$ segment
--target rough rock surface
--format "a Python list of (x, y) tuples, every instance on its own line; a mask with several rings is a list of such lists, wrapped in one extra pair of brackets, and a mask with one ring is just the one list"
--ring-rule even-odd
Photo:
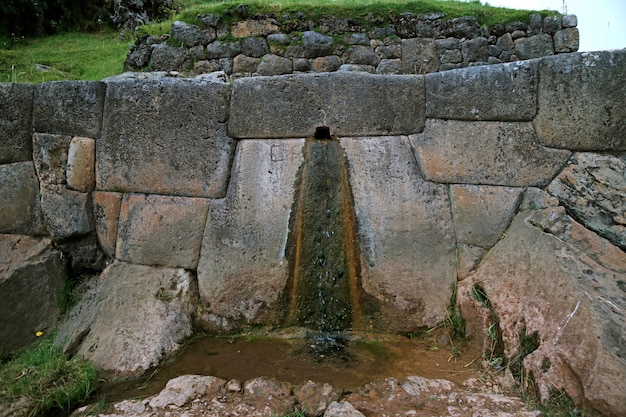
[(26, 161), (0, 165), (0, 213), (0, 233), (10, 233), (40, 236), (46, 234), (46, 228), (40, 201), (40, 194), (39, 185), (35, 169), (31, 161)]
[(116, 245), (119, 214), (121, 209), (122, 193), (106, 192), (95, 192), (93, 195), (93, 206), (95, 222), (95, 228), (99, 244), (104, 253), (109, 257), (113, 257), (115, 254)]
[(371, 317), (374, 326), (384, 331), (409, 333), (423, 326), (433, 326), (444, 319), (456, 279), (455, 266), (454, 234), (447, 190), (445, 186), (428, 182), (422, 178), (412, 153), (407, 137), (388, 137), (384, 138), (358, 138), (341, 140), (349, 160), (352, 189), (359, 229), (362, 263), (362, 284), (365, 292), (376, 299), (380, 305), (380, 312)]
[(69, 145), (66, 172), (67, 185), (72, 189), (82, 192), (89, 192), (93, 191), (95, 184), (95, 140), (90, 138), (78, 137), (73, 137)]
[(78, 355), (92, 362), (95, 366), (117, 378), (136, 377), (179, 349), (180, 343), (192, 334), (192, 302), (195, 292), (193, 275), (183, 269), (143, 266), (116, 261), (104, 270), (91, 289), (85, 293), (77, 306), (73, 308), (58, 330), (56, 343), (62, 347), (65, 353)]
[(67, 273), (62, 253), (52, 247), (51, 239), (38, 239), (20, 235), (8, 235), (0, 234), (0, 293), (2, 297), (0, 304), (0, 350), (11, 352), (34, 341), (38, 331), (53, 331), (59, 315), (59, 302), (64, 279)]
[(27, 161), (32, 158), (32, 124), (33, 98), (35, 86), (28, 84), (6, 83), (0, 83), (0, 142), (2, 145), (2, 151), (0, 154), (0, 164), (16, 162)]
[[(598, 236), (570, 218), (561, 206), (546, 209), (522, 212), (516, 216), (503, 239), (496, 245), (475, 274), (459, 283), (458, 300), (464, 317), (476, 317), (476, 311), (481, 309), (493, 319), (480, 325), (467, 325), (468, 338), (483, 339), (489, 332), (489, 326), (495, 325), (501, 333), (503, 350), (500, 354), (507, 359), (509, 369), (525, 384), (529, 382), (522, 375), (531, 375), (543, 399), (547, 399), (552, 389), (563, 390), (578, 404), (583, 404), (609, 416), (623, 415), (626, 387), (626, 340), (621, 329), (626, 328), (626, 300), (624, 289), (626, 278), (626, 254), (606, 240)], [(494, 354), (490, 346), (484, 346), (487, 355)]]
[(563, 170), (552, 182), (547, 188), (548, 192), (555, 197), (567, 208), (569, 213), (588, 228), (596, 232), (624, 250), (626, 249), (626, 154), (617, 155), (590, 153), (575, 153)]
[(279, 298), (285, 287), (288, 276), (288, 264), (285, 253), (296, 175), (302, 161), (303, 140), (295, 140), (240, 141), (233, 166), (233, 177), (226, 199), (210, 201), (207, 220), (202, 245), (202, 252), (198, 267), (198, 283), (201, 300), (205, 307), (200, 319), (201, 325), (210, 330), (228, 330), (230, 326), (252, 322), (275, 322)]

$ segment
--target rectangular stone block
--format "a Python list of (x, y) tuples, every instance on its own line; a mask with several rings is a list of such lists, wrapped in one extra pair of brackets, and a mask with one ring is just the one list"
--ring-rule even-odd
[(563, 167), (570, 156), (571, 151), (545, 148), (538, 142), (532, 124), (528, 122), (476, 122), (428, 119), (423, 133), (410, 136), (411, 143), (415, 151), (415, 156), (426, 179), (437, 182), (512, 186), (517, 187), (546, 185)]
[(537, 102), (538, 63), (534, 61), (527, 61), (485, 66), (477, 66), (425, 75), (426, 91), (426, 117), (431, 118), (465, 120), (514, 121), (531, 121), (536, 114)]
[(116, 249), (116, 257), (121, 260), (135, 264), (154, 265), (192, 269), (197, 268), (209, 200), (205, 199), (150, 195), (128, 194), (123, 198), (120, 210)]
[(534, 123), (539, 140), (546, 146), (574, 150), (626, 150), (626, 87), (626, 49), (612, 51), (588, 52), (572, 54), (563, 54), (541, 59), (539, 71), (538, 111)]
[(33, 114), (33, 123), (35, 132), (62, 134), (91, 137), (100, 137), (102, 122), (102, 115), (106, 85), (99, 81), (54, 81), (40, 84), (36, 86)]
[(39, 184), (33, 163), (29, 161), (0, 165), (0, 233), (21, 234), (35, 236), (46, 234), (46, 229), (41, 208)]
[(325, 73), (278, 76), (274, 77), (254, 77), (239, 79), (233, 83), (229, 128), (229, 134), (236, 138), (293, 138), (313, 136), (316, 127), (329, 126), (331, 135), (350, 136), (399, 134), (417, 133), (422, 131), (424, 122), (424, 80), (422, 76), (388, 76), (364, 74)]
[(225, 133), (230, 88), (226, 83), (198, 78), (163, 78), (113, 80), (108, 84), (102, 137), (96, 142), (96, 189), (104, 191), (118, 191), (198, 197), (222, 198), (226, 191), (235, 144)]
[(83, 192), (89, 192), (93, 191), (95, 184), (95, 140), (90, 138), (78, 137), (73, 137), (69, 145), (66, 172), (67, 185), (72, 189)]
[(92, 201), (91, 197), (89, 193), (83, 193), (67, 189), (61, 188), (54, 190), (42, 189), (41, 205), (49, 234), (54, 240), (62, 240), (87, 234), (94, 230), (95, 224), (93, 216)]
[(95, 192), (93, 195), (93, 203), (96, 233), (100, 247), (107, 256), (111, 257), (115, 256), (115, 248), (117, 237), (118, 220), (120, 211), (122, 198), (123, 194), (111, 192)]
[(32, 121), (33, 105), (34, 85), (10, 83), (0, 83), (0, 164), (32, 160)]

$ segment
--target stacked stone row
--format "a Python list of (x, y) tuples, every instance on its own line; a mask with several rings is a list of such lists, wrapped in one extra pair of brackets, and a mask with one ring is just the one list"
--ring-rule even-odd
[(578, 50), (579, 38), (576, 15), (543, 17), (538, 14), (532, 14), (529, 23), (516, 22), (484, 28), (471, 16), (444, 21), (443, 13), (417, 15), (406, 13), (394, 17), (388, 26), (377, 27), (368, 31), (349, 21), (328, 16), (316, 23), (304, 21), (294, 26), (292, 21), (283, 22), (273, 17), (258, 16), (229, 25), (220, 23), (221, 19), (216, 15), (199, 16), (200, 24), (194, 25), (178, 21), (172, 24), (171, 35), (143, 37), (132, 47), (125, 64), (126, 69), (135, 70), (191, 71), (196, 74), (217, 71), (236, 76), (255, 75), (267, 76), (294, 73), (348, 71), (361, 71), (380, 74), (413, 74), (428, 73), (472, 66), (523, 60)]

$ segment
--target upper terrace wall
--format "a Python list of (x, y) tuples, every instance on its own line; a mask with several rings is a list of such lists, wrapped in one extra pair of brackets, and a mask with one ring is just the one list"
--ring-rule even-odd
[[(571, 232), (543, 218), (519, 223), (529, 210), (553, 210), (552, 221), (565, 215), (559, 205), (605, 239), (597, 237), (615, 262), (624, 264), (623, 170), (626, 147), (626, 51), (563, 54), (534, 60), (419, 75), (373, 75), (361, 73), (330, 73), (241, 78), (229, 84), (220, 73), (183, 79), (162, 74), (126, 74), (100, 82), (52, 82), (36, 85), (0, 84), (0, 225), (2, 292), (29, 294), (28, 287), (18, 290), (9, 278), (23, 259), (43, 259), (37, 265), (50, 276), (54, 259), (65, 256), (73, 273), (107, 267), (104, 274), (131, 285), (131, 281), (157, 295), (167, 290), (166, 278), (192, 280), (199, 301), (176, 324), (226, 332), (250, 324), (275, 324), (284, 319), (284, 296), (289, 277), (288, 238), (296, 179), (303, 160), (303, 144), (320, 127), (328, 127), (346, 153), (358, 227), (361, 285), (370, 308), (354, 327), (407, 333), (444, 321), (455, 285), (481, 275), (485, 289), (490, 281), (481, 274), (481, 264), (498, 269), (485, 258), (496, 245), (507, 244), (527, 224), (551, 234)], [(28, 302), (4, 303), (9, 322), (20, 322), (19, 329), (3, 325), (0, 340), (29, 340), (37, 327), (54, 325), (52, 314), (34, 315)], [(72, 347), (87, 355), (98, 333), (64, 329)], [(610, 274), (594, 275), (602, 283), (586, 292), (615, 287), (626, 270), (615, 267)], [(576, 175), (601, 168), (615, 173), (583, 184)], [(608, 320), (620, 329), (625, 320), (616, 309)], [(43, 290), (38, 298), (56, 297), (54, 290)], [(586, 336), (605, 335), (604, 330), (595, 327)], [(581, 235), (559, 238), (569, 245)], [(563, 278), (580, 279), (568, 268)], [(127, 321), (140, 323), (141, 316), (128, 316)], [(179, 339), (192, 332), (190, 327), (180, 331)], [(30, 244), (38, 255), (25, 255)], [(572, 307), (564, 301), (557, 312)], [(589, 259), (605, 256), (596, 250)], [(610, 302), (622, 306), (619, 296)]]

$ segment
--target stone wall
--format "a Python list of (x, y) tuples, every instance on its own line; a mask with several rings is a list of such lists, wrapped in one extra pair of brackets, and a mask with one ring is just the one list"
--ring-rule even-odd
[[(83, 354), (103, 369), (125, 376), (138, 374), (176, 350), (195, 328), (226, 333), (253, 325), (281, 325), (289, 276), (288, 243), (297, 172), (303, 161), (303, 143), (320, 127), (327, 127), (346, 153), (357, 224), (361, 288), (368, 307), (354, 328), (408, 334), (444, 322), (456, 287), (458, 305), (467, 321), (467, 339), (489, 353), (488, 328), (497, 323), (511, 369), (526, 367), (547, 396), (550, 387), (564, 389), (577, 401), (609, 415), (618, 415), (625, 401), (626, 345), (622, 330), (626, 324), (626, 218), (626, 114), (626, 51), (567, 54), (532, 60), (419, 75), (373, 75), (362, 73), (295, 74), (271, 77), (247, 77), (227, 83), (223, 72), (182, 79), (165, 73), (129, 73), (98, 82), (50, 82), (37, 85), (0, 84), (1, 165), (0, 172), (0, 286), (3, 293), (0, 338), (9, 350), (32, 339), (37, 331), (54, 328), (61, 275), (104, 271), (58, 333), (67, 352)], [(533, 334), (541, 341), (532, 353), (519, 356), (520, 339)], [(24, 289), (25, 276), (42, 286), (34, 295)]]
[(347, 71), (362, 71), (380, 74), (423, 74), (471, 66), (504, 63), (578, 51), (579, 42), (576, 15), (546, 16), (532, 14), (529, 22), (514, 22), (487, 27), (481, 26), (476, 18), (468, 16), (447, 20), (443, 13), (414, 14), (409, 12), (385, 17), (368, 15), (363, 22), (326, 15), (316, 19), (303, 13), (288, 13), (280, 16), (272, 15), (247, 16), (244, 10), (238, 12), (240, 18), (233, 23), (226, 17), (212, 14), (199, 16), (197, 25), (177, 21), (172, 24), (171, 34), (160, 36), (145, 36), (139, 39), (129, 52), (125, 65), (126, 70), (186, 71), (197, 74), (221, 70), (234, 78), (253, 75), (267, 76), (296, 73)]

